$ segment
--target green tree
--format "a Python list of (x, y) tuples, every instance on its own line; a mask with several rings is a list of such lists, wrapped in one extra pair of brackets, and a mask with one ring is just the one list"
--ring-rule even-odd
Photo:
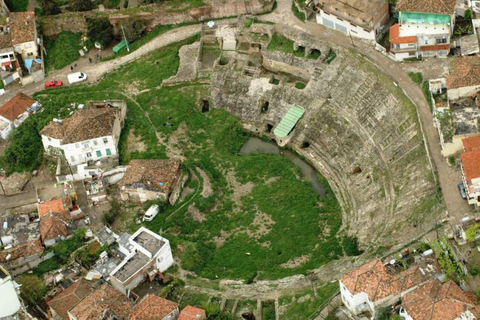
[(53, 15), (57, 14), (61, 12), (61, 10), (56, 0), (38, 0), (38, 2), (40, 5), (41, 9), (41, 13), (44, 15)]
[(42, 279), (34, 275), (21, 275), (17, 280), (18, 283), (21, 284), (21, 289), (20, 294), (23, 300), (32, 305), (37, 304), (45, 295), (47, 291), (47, 288), (45, 284)]
[(94, 6), (93, 2), (90, 0), (74, 0), (73, 4), (72, 2), (72, 7), (74, 11), (85, 11), (92, 10)]
[(464, 16), (465, 19), (472, 19), (472, 10), (469, 9), (465, 11)]
[(93, 42), (99, 42), (102, 46), (106, 46), (112, 41), (114, 36), (113, 31), (113, 27), (110, 23), (108, 19), (104, 18), (93, 18), (88, 21), (87, 30), (88, 28), (87, 34), (88, 38)]
[[(135, 21), (130, 21), (123, 24), (123, 27), (125, 34), (126, 37), (129, 42), (133, 42), (139, 39), (141, 36), (145, 28), (145, 23), (141, 20), (133, 20)], [(123, 38), (123, 32), (121, 32), (120, 37)]]
[(478, 231), (480, 230), (480, 226), (479, 224), (475, 224), (471, 226), (465, 231), (465, 234), (466, 238), (469, 242), (473, 242), (476, 238), (478, 235)]

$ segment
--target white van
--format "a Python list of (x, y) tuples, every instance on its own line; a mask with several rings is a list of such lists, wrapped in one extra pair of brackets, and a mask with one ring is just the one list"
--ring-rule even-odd
[(159, 213), (159, 206), (155, 204), (156, 205), (153, 205), (148, 209), (143, 218), (143, 221), (152, 221), (155, 216)]
[(68, 74), (68, 80), (70, 84), (76, 83), (80, 82), (85, 81), (87, 80), (87, 76), (85, 73), (81, 72), (75, 72), (77, 73)]

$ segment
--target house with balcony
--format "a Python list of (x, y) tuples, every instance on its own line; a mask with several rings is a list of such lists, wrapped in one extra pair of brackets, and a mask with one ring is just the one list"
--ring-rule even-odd
[(31, 11), (25, 12), (10, 12), (7, 25), (11, 33), (11, 39), (15, 52), (22, 56), (23, 60), (39, 58), (40, 54), (39, 48), (40, 42), (37, 31), (35, 12)]
[(397, 269), (390, 263), (384, 264), (381, 260), (376, 259), (341, 277), (339, 280), (340, 291), (342, 302), (351, 314), (358, 315), (363, 313), (371, 315), (371, 318), (376, 318), (378, 309), (389, 306), (399, 300), (402, 295), (435, 277), (439, 272), (437, 263), (433, 257), (427, 256), (421, 260), (405, 270)]
[(27, 119), (31, 112), (32, 108), (36, 108), (41, 106), (38, 102), (26, 95), (20, 92), (2, 106), (0, 108), (0, 137), (3, 141), (8, 138), (12, 130), (16, 128)]
[(66, 161), (68, 167), (68, 175), (64, 175), (64, 180), (80, 180), (88, 178), (101, 172), (106, 167), (111, 167), (118, 164), (118, 143), (126, 112), (126, 105), (124, 101), (93, 101), (88, 104), (86, 108), (81, 104), (79, 110), (75, 111), (71, 117), (64, 119), (54, 119), (40, 131), (40, 133), (45, 151), (57, 156)]
[(387, 0), (344, 0), (340, 1), (336, 0), (314, 0), (316, 15), (316, 22), (327, 27), (341, 32), (347, 35), (365, 39), (375, 41), (387, 24), (389, 20), (389, 5)]
[(173, 265), (173, 258), (170, 245), (168, 240), (142, 226), (139, 230), (129, 237), (127, 243), (119, 240), (120, 252), (126, 254), (124, 259), (110, 274), (109, 280), (113, 287), (128, 296), (131, 290), (138, 286), (146, 277), (151, 272), (163, 272)]
[(449, 54), (451, 37), (454, 29), (456, 0), (427, 0), (423, 1), (399, 0), (396, 5), (396, 9), (398, 13), (398, 23), (390, 27), (390, 32), (389, 36), (390, 46), (389, 51), (397, 61), (402, 61), (407, 58), (445, 57)]

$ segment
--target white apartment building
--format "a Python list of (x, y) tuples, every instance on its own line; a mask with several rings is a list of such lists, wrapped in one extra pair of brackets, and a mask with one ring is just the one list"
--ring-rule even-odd
[(87, 108), (78, 110), (69, 118), (61, 120), (59, 119), (54, 119), (40, 131), (42, 138), (42, 142), (46, 151), (54, 154), (61, 150), (70, 166), (85, 165), (89, 165), (103, 159), (118, 157), (118, 151), (117, 147), (126, 112), (126, 104), (122, 101), (103, 101), (99, 102), (90, 102)]
[(317, 23), (351, 36), (375, 41), (377, 37), (381, 32), (389, 20), (389, 6), (387, 0), (346, 0), (342, 1), (334, 0), (314, 0), (315, 5), (316, 17)]

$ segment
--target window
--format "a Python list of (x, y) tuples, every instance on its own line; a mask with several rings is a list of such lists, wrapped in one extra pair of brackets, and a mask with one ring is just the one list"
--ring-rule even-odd
[(97, 157), (101, 157), (102, 155), (101, 151), (99, 149), (98, 151), (97, 149), (96, 154)]
[(89, 148), (89, 144), (87, 143), (85, 143), (81, 146), (83, 146), (83, 148)]
[(106, 150), (106, 155), (109, 156), (112, 154), (110, 149), (108, 147)]
[(108, 138), (103, 138), (104, 145), (105, 144), (109, 143), (108, 142)]
[(73, 155), (71, 157), (70, 156), (71, 162), (75, 162), (75, 157)]
[(93, 156), (92, 155), (90, 152), (87, 152), (86, 154), (86, 158), (87, 157), (89, 158)]
[(51, 141), (51, 139), (52, 138), (48, 137), (48, 141)]
[(75, 146), (77, 149), (80, 148), (80, 144), (78, 143), (76, 143)]
[(447, 42), (446, 38), (441, 38), (443, 39), (437, 39), (437, 44), (443, 44), (447, 43)]
[(425, 40), (425, 45), (428, 45), (428, 40)]
[(96, 147), (97, 144), (97, 140), (93, 140), (93, 143)]
[(29, 52), (28, 54), (27, 52), (27, 56), (33, 56), (33, 53)]

